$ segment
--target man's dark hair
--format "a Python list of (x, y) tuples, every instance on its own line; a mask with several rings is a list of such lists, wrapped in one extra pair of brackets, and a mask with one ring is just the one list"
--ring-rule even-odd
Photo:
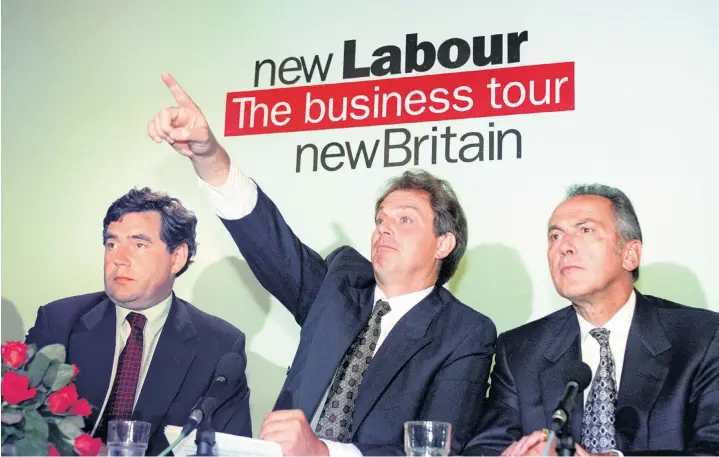
[(139, 189), (135, 188), (112, 203), (107, 212), (103, 222), (103, 243), (107, 234), (107, 229), (110, 223), (118, 221), (127, 213), (137, 213), (153, 211), (159, 213), (161, 220), (160, 236), (162, 241), (166, 244), (169, 252), (173, 252), (177, 247), (186, 244), (188, 248), (187, 262), (175, 276), (178, 277), (187, 270), (197, 249), (196, 236), (197, 219), (193, 213), (184, 207), (177, 198), (173, 198), (162, 192), (153, 192), (149, 187)]
[(437, 282), (440, 286), (445, 284), (455, 273), (466, 250), (468, 239), (468, 231), (467, 222), (464, 212), (454, 191), (449, 183), (425, 171), (405, 171), (401, 176), (393, 178), (386, 184), (386, 189), (376, 203), (375, 214), (384, 200), (390, 193), (400, 190), (420, 190), (428, 193), (434, 218), (434, 228), (435, 236), (440, 236), (450, 232), (454, 234), (456, 241), (456, 246), (448, 256), (441, 260)]

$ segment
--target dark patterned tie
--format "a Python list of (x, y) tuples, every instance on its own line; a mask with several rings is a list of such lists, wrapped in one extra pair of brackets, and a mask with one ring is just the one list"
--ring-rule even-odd
[(584, 410), (582, 433), (582, 445), (587, 452), (597, 454), (616, 448), (615, 427), (615, 414), (617, 395), (615, 368), (615, 362), (609, 344), (609, 330), (602, 328), (590, 330), (590, 335), (600, 343), (600, 362), (594, 377)]
[(381, 318), (392, 310), (387, 302), (379, 300), (375, 305), (368, 322), (344, 355), (330, 390), (315, 431), (320, 438), (341, 442), (348, 442), (352, 434), (352, 417), (359, 388), (369, 364), (372, 359), (380, 334)]
[(95, 436), (106, 440), (107, 423), (112, 420), (131, 420), (138, 381), (143, 353), (143, 331), (147, 318), (141, 314), (132, 312), (126, 317), (132, 329), (119, 358), (113, 386), (99, 426)]

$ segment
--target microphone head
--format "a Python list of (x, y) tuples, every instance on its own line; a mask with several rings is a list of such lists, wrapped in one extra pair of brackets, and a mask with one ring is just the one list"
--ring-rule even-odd
[(220, 377), (224, 377), (230, 383), (237, 381), (243, 374), (244, 365), (242, 357), (236, 353), (226, 353), (219, 361), (215, 370), (215, 378)]
[(575, 381), (578, 385), (580, 392), (587, 388), (591, 384), (592, 374), (590, 367), (585, 363), (581, 361), (578, 361), (570, 367), (567, 373), (567, 381)]

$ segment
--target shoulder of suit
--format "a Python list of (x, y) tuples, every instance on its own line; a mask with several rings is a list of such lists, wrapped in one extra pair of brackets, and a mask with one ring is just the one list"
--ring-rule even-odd
[(546, 333), (550, 331), (554, 331), (554, 324), (557, 319), (566, 319), (568, 314), (573, 312), (571, 306), (567, 306), (551, 313), (547, 315), (506, 331), (499, 335), (498, 339), (507, 346), (510, 346), (517, 342), (536, 341), (543, 338)]
[(655, 307), (663, 312), (674, 313), (695, 313), (696, 317), (704, 317), (713, 321), (719, 319), (719, 313), (711, 310), (699, 308), (695, 306), (682, 304), (662, 298), (650, 295), (643, 294), (642, 297)]
[(108, 298), (104, 291), (96, 292), (79, 295), (71, 296), (55, 300), (42, 306), (46, 312), (53, 312), (57, 310), (65, 312), (70, 308), (77, 309), (88, 309), (102, 302)]
[(371, 268), (371, 262), (354, 248), (345, 244), (334, 249), (326, 258), (327, 263), (332, 266), (341, 265), (353, 265), (357, 264), (364, 265), (369, 265)]
[(486, 315), (474, 308), (466, 304), (457, 298), (451, 291), (446, 288), (441, 286), (437, 286), (437, 292), (440, 298), (443, 303), (445, 312), (448, 311), (457, 313), (462, 319), (468, 319), (478, 321), (487, 322), (494, 326), (493, 320)]
[(190, 303), (176, 296), (176, 298), (180, 304), (184, 305), (196, 330), (208, 332), (218, 337), (224, 335), (232, 339), (236, 339), (245, 334), (239, 328), (227, 321), (217, 316), (208, 313), (202, 310)]
[(719, 328), (719, 313), (710, 310), (682, 304), (658, 297), (650, 295), (638, 295), (643, 298), (658, 312), (660, 320), (664, 321), (669, 320), (666, 327), (668, 329), (674, 329), (684, 334), (685, 327), (690, 332), (686, 336), (697, 333), (696, 330), (705, 329), (713, 334), (716, 329)]
[(332, 251), (326, 258), (327, 266), (327, 277), (331, 279), (335, 279), (343, 281), (347, 280), (352, 287), (371, 287), (374, 283), (374, 273), (371, 261), (358, 252), (356, 249), (349, 246), (340, 246)]

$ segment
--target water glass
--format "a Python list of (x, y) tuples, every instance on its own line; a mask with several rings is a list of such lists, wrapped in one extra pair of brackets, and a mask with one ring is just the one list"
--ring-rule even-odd
[(119, 420), (113, 420), (108, 423), (107, 444), (108, 456), (144, 456), (148, 446), (151, 423), (141, 421)]
[(407, 456), (449, 456), (451, 445), (451, 424), (446, 422), (428, 421), (410, 421), (404, 423), (404, 435), (405, 451)]

